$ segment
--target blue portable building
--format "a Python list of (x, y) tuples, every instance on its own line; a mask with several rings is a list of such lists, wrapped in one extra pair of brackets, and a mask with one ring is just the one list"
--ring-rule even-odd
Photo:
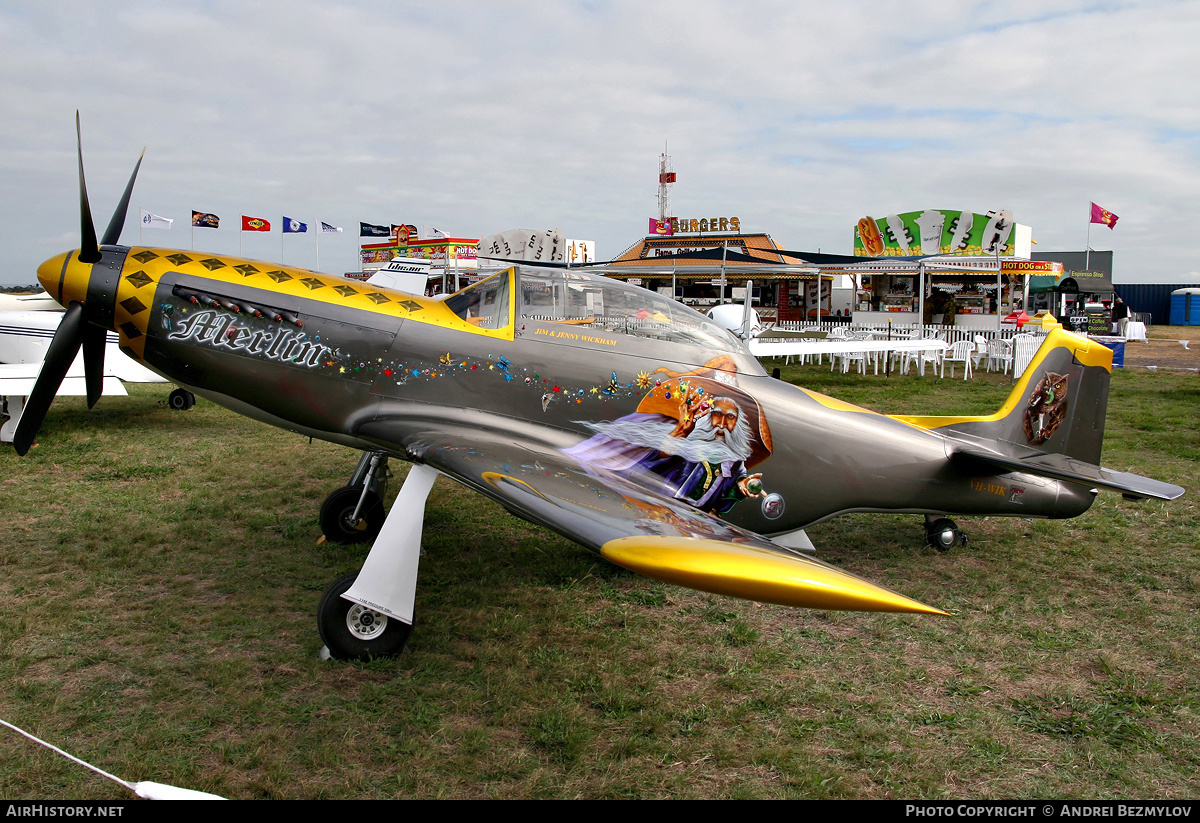
[(1171, 295), (1170, 318), (1171, 325), (1195, 325), (1200, 326), (1200, 288), (1181, 288), (1173, 291)]
[(1139, 315), (1138, 319), (1150, 324), (1163, 325), (1171, 323), (1171, 307), (1172, 293), (1182, 288), (1200, 288), (1200, 283), (1177, 282), (1172, 284), (1156, 283), (1115, 283), (1115, 291), (1129, 307), (1130, 311)]

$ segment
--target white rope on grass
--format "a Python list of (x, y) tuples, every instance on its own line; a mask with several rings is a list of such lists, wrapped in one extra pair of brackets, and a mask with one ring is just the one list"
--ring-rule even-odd
[(132, 783), (121, 779), (81, 759), (76, 757), (0, 718), (0, 724), (78, 764), (83, 766), (125, 787), (144, 799), (169, 800), (221, 800), (226, 799), (213, 794), (147, 781)]

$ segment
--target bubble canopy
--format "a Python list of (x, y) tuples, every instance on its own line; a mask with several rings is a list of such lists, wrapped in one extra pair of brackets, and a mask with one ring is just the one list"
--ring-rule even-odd
[(745, 353), (743, 342), (700, 313), (654, 292), (597, 275), (559, 270), (520, 269), (517, 280), (519, 315), (526, 318), (576, 324), (593, 330), (637, 336), (721, 351)]

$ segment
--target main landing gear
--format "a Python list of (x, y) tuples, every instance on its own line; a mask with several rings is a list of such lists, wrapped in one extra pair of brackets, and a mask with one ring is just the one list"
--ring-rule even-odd
[(386, 455), (381, 452), (364, 452), (347, 485), (331, 493), (322, 504), (319, 517), (319, 524), (326, 539), (338, 543), (360, 543), (374, 540), (382, 528), (386, 518), (384, 503), (390, 473)]
[(398, 655), (411, 634), (425, 502), (439, 472), (425, 465), (413, 465), (360, 571), (342, 576), (326, 591), (319, 604), (317, 619), (319, 632), (330, 657), (346, 660), (359, 660)]
[(318, 608), (318, 631), (331, 656), (340, 659), (364, 660), (373, 657), (397, 656), (406, 644), (412, 630), (411, 624), (342, 598), (359, 576), (359, 572), (352, 572), (338, 579), (323, 595)]
[(966, 535), (957, 526), (954, 521), (948, 518), (936, 518), (930, 515), (925, 515), (925, 521), (926, 539), (929, 545), (941, 552), (947, 551), (957, 546), (965, 546), (968, 541)]

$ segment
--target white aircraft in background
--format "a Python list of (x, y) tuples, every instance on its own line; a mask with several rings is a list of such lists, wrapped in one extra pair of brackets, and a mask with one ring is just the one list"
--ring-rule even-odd
[(0, 294), (0, 312), (19, 311), (44, 311), (63, 312), (62, 308), (45, 290), (32, 294)]
[[(0, 442), (11, 442), (27, 398), (32, 391), (48, 349), (62, 318), (63, 309), (44, 292), (40, 295), (6, 295), (0, 306), (7, 306), (15, 298), (28, 308), (24, 310), (0, 310), (0, 410), (7, 418), (0, 427)], [(119, 351), (115, 332), (108, 332), (101, 395), (128, 395), (122, 382), (159, 383), (169, 382)], [(57, 396), (87, 396), (81, 353), (75, 359), (58, 391)], [(183, 389), (177, 389), (169, 395), (168, 402), (175, 409), (190, 409), (195, 401), (194, 395)]]
[(731, 332), (743, 340), (759, 336), (770, 328), (763, 324), (757, 311), (735, 303), (726, 303), (712, 307), (706, 315), (721, 327)]

